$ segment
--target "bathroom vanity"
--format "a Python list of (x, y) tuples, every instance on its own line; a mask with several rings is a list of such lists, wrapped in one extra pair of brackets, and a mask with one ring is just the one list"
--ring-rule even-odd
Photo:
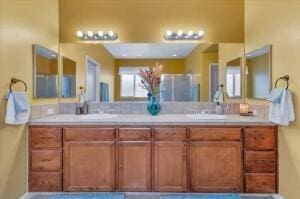
[(238, 116), (220, 121), (199, 121), (191, 119), (182, 119), (182, 115), (169, 115), (153, 117), (147, 116), (134, 116), (124, 115), (117, 118), (100, 121), (88, 121), (72, 119), (62, 116), (55, 116), (30, 122), (29, 130), (29, 191), (33, 192), (111, 191), (143, 192), (216, 192), (263, 193), (278, 193), (277, 126), (260, 119), (243, 118)]

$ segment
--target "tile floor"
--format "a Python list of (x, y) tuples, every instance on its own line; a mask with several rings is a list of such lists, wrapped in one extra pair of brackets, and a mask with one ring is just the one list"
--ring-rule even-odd
[[(131, 193), (126, 193), (126, 199), (159, 199), (159, 196), (163, 194), (161, 193), (139, 193), (129, 192)], [(284, 199), (282, 196), (275, 194), (242, 194), (242, 199)], [(54, 193), (28, 193), (19, 199), (47, 199), (52, 195), (56, 193)], [(167, 194), (171, 194), (169, 193), (163, 193), (164, 195)]]

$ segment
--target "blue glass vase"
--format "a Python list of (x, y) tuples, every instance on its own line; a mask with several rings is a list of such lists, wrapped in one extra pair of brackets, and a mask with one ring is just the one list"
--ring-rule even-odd
[(161, 107), (158, 101), (157, 101), (155, 96), (151, 96), (149, 102), (148, 100), (147, 111), (153, 116), (154, 116), (158, 114), (160, 112), (161, 108)]

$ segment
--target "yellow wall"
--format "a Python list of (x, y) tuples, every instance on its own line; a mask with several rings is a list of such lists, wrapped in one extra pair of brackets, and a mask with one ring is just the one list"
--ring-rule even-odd
[[(81, 86), (85, 86), (85, 79), (86, 59), (86, 55), (97, 61), (100, 65), (100, 81), (105, 82), (109, 84), (109, 88), (110, 100), (113, 101), (114, 99), (114, 83), (115, 61), (111, 54), (105, 49), (103, 45), (99, 44), (60, 44), (60, 51), (61, 55), (73, 60), (77, 63), (76, 85), (77, 85), (76, 92), (78, 96), (80, 92), (79, 87)], [(76, 99), (60, 99), (63, 101), (79, 101), (78, 97), (77, 95)]]
[[(219, 46), (219, 52), (218, 56), (219, 66), (219, 84), (223, 84), (225, 86), (224, 91), (226, 91), (226, 66), (227, 62), (231, 61), (237, 58), (242, 58), (242, 63), (244, 63), (244, 44), (242, 43), (220, 43)], [(241, 99), (225, 99), (226, 101), (231, 102), (242, 102), (244, 97), (244, 91), (242, 91), (242, 95), (243, 95)], [(242, 78), (242, 88), (244, 88), (244, 83)], [(244, 66), (242, 66), (242, 73), (243, 75)]]
[(60, 41), (64, 43), (71, 43), (77, 41), (76, 34), (76, 30), (90, 30), (97, 31), (100, 29), (106, 31), (113, 30), (119, 34), (118, 42), (132, 42), (137, 43), (153, 42), (158, 43), (164, 41), (163, 36), (166, 30), (170, 29), (175, 30), (183, 29), (187, 31), (189, 29), (197, 30), (202, 29), (206, 32), (202, 42), (243, 42), (244, 38), (244, 0), (150, 0), (64, 0), (60, 0)]
[[(116, 99), (117, 101), (122, 100), (120, 96), (120, 83), (119, 68), (122, 66), (130, 67), (130, 66), (134, 67), (137, 66), (146, 66), (153, 67), (157, 64), (155, 63), (160, 63), (164, 66), (163, 71), (163, 73), (168, 74), (184, 74), (185, 72), (185, 60), (183, 59), (118, 59), (116, 60), (115, 77), (115, 93)], [(126, 98), (126, 100), (131, 100), (127, 98)]]
[[(58, 27), (58, 0), (28, 0), (24, 1), (16, 0), (0, 0), (0, 112), (0, 199), (15, 199), (20, 197), (23, 193), (27, 191), (27, 128), (23, 125), (13, 126), (4, 124), (4, 114), (6, 102), (4, 101), (4, 97), (8, 90), (11, 77), (17, 77), (27, 82), (30, 98), (32, 98), (32, 87), (33, 83), (32, 78), (33, 69), (32, 52), (32, 44), (39, 44), (58, 53), (59, 28)], [(32, 103), (36, 104), (57, 102), (57, 98), (50, 100), (32, 100)]]
[[(300, 73), (299, 68), (300, 58), (299, 54), (300, 50), (300, 42), (299, 38), (300, 28), (300, 19), (299, 15), (300, 5), (300, 1), (286, 0), (278, 0), (274, 1), (262, 0), (245, 0), (245, 37), (246, 53), (267, 44), (272, 44), (272, 73), (273, 85), (278, 77), (286, 74), (290, 75), (290, 89), (293, 95), (296, 117), (300, 115)], [(283, 194), (286, 199), (298, 199), (300, 195), (300, 120), (296, 119), (296, 122), (292, 123), (289, 127), (279, 127), (279, 171), (280, 193)], [(260, 101), (247, 100), (251, 103), (263, 103)]]

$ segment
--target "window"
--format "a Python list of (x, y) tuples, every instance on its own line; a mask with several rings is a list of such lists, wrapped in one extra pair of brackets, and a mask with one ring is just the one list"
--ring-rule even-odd
[(240, 98), (241, 96), (241, 71), (240, 67), (227, 67), (226, 84), (227, 93), (230, 98)]
[(146, 98), (147, 96), (147, 92), (141, 85), (141, 79), (139, 75), (136, 74), (139, 72), (139, 69), (148, 69), (148, 67), (120, 67), (119, 73), (121, 82), (120, 89), (120, 93), (121, 97), (133, 97), (142, 98), (142, 97)]

